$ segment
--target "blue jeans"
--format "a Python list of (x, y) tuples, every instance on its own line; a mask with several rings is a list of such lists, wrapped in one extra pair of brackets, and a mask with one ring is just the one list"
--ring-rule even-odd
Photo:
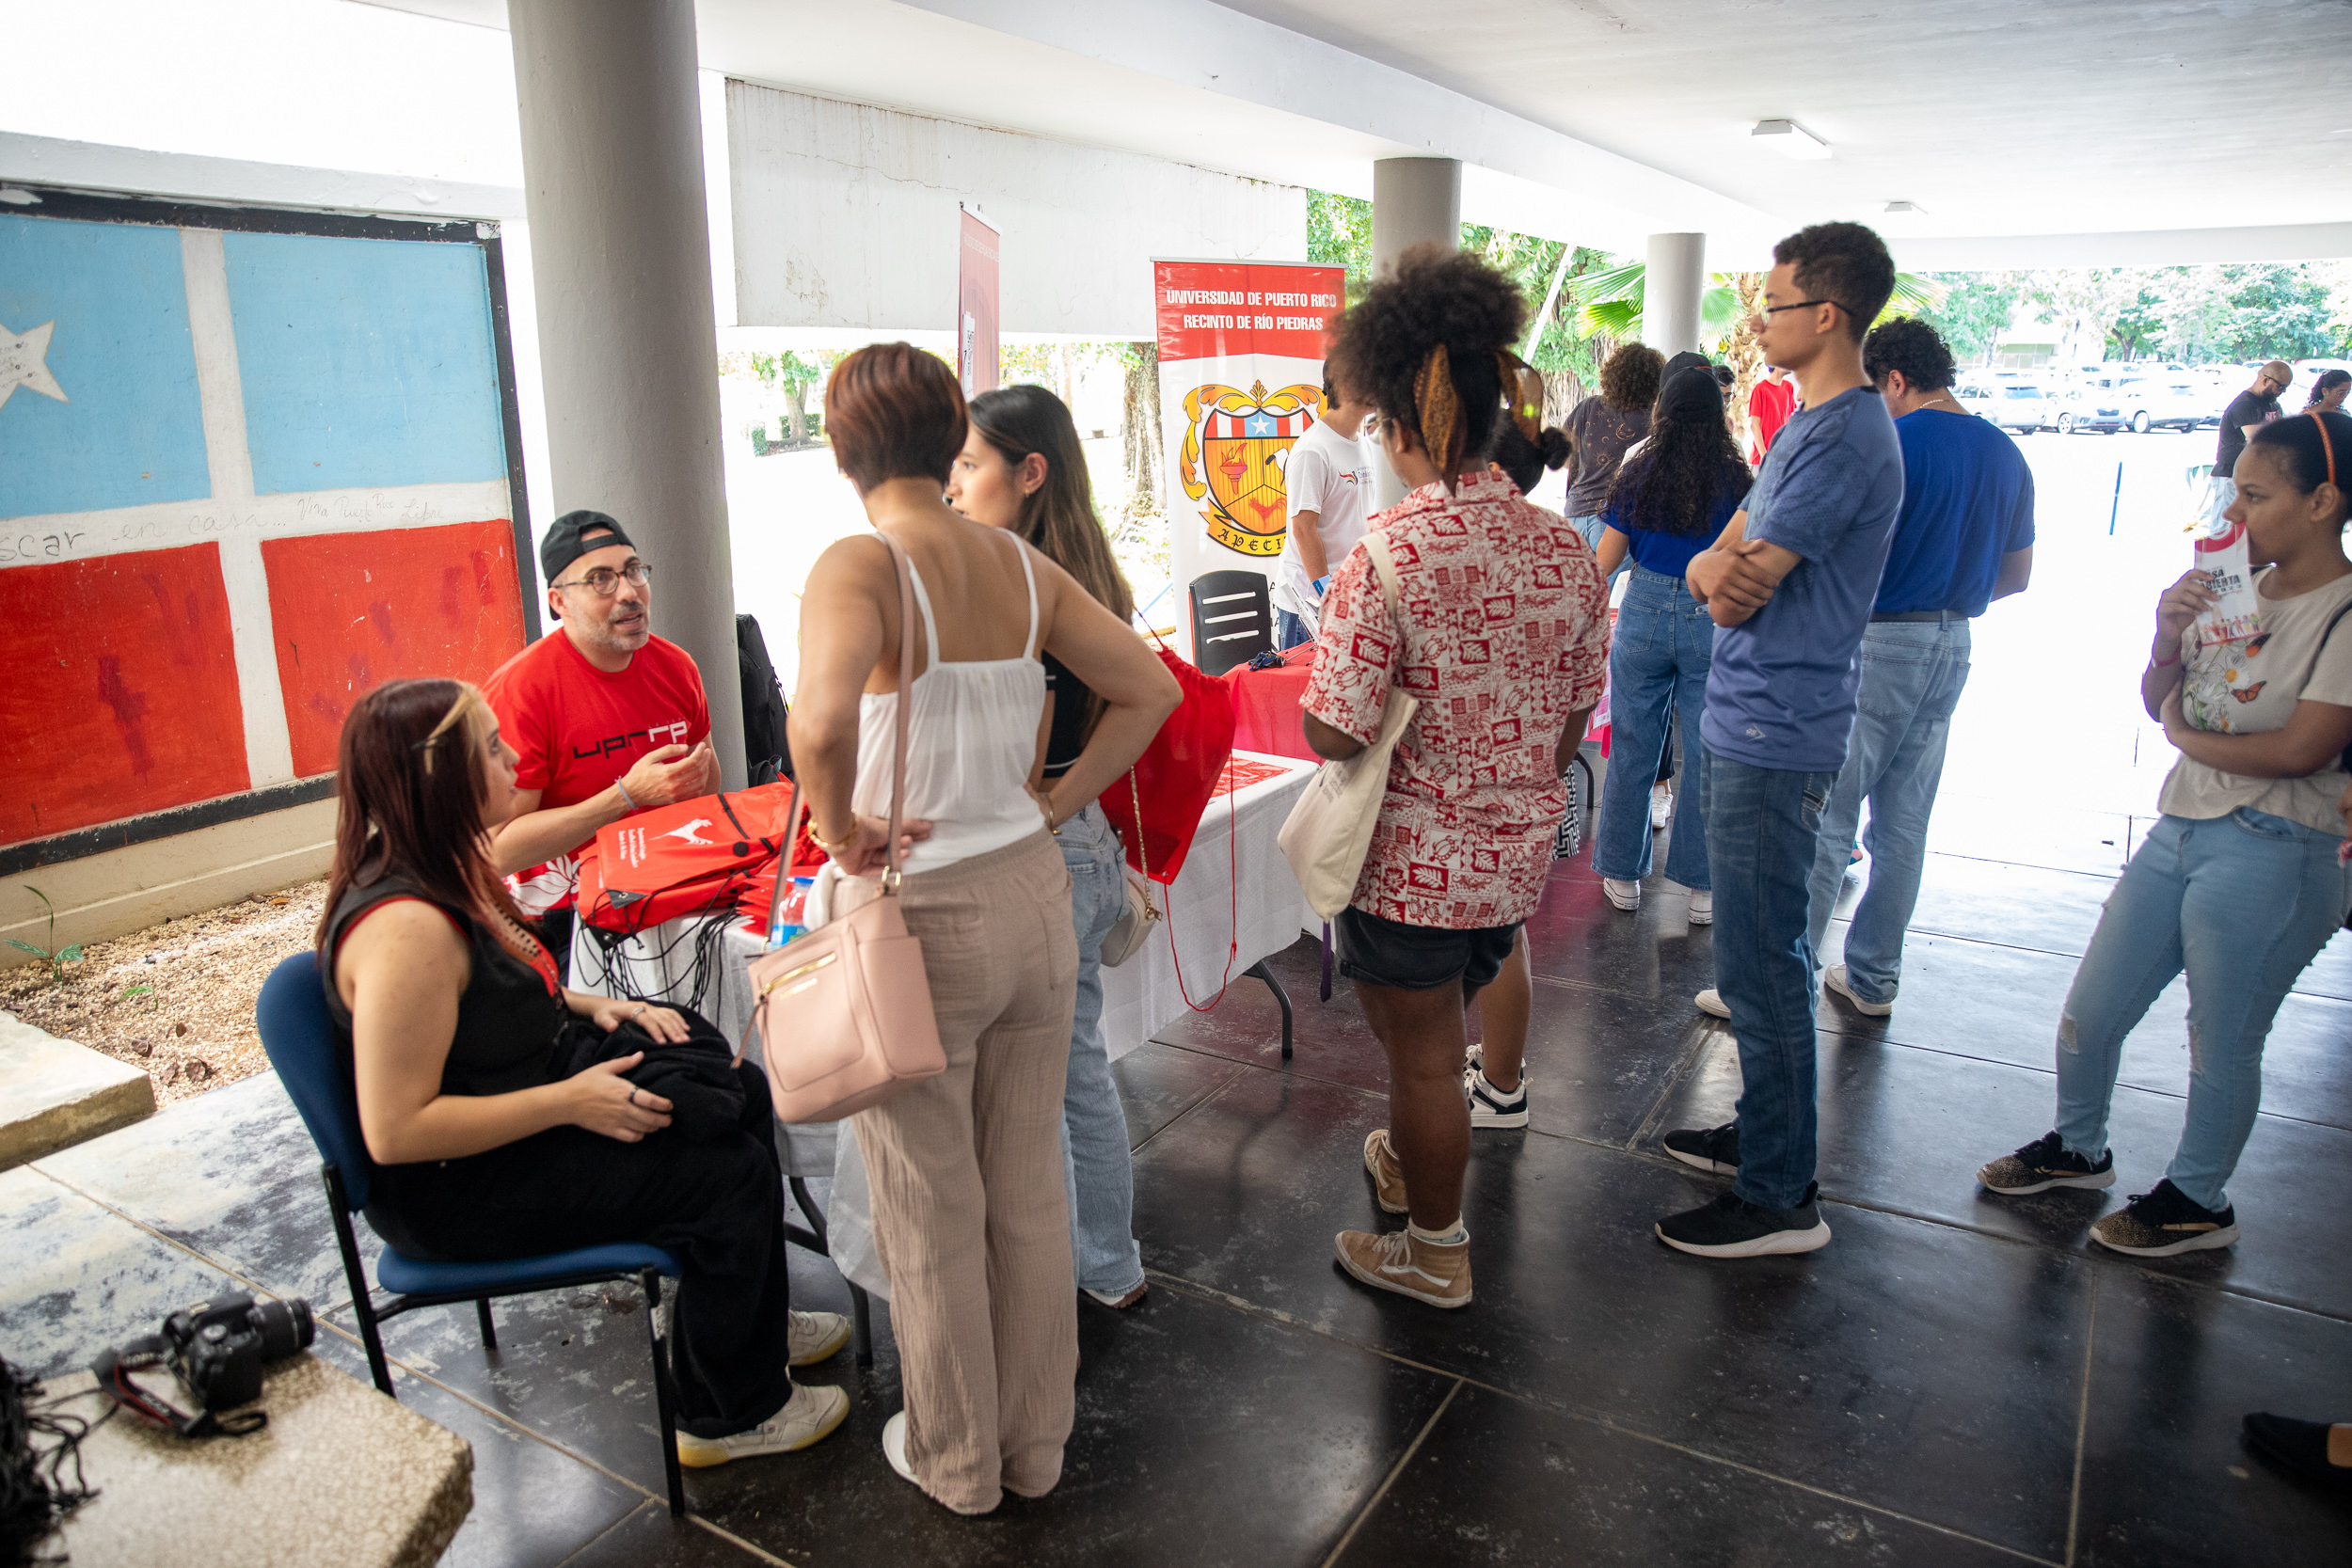
[(2174, 976), (2187, 970), (2191, 1073), (2185, 1131), (2166, 1174), (2182, 1193), (2209, 1210), (2226, 1207), (2225, 1185), (2252, 1130), (2260, 1104), (2262, 1052), (2275, 1013), (2296, 976), (2343, 924), (2352, 883), (2335, 858), (2342, 838), (2274, 816), (2244, 809), (2211, 820), (2160, 816), (2110, 896), (2067, 998), (2058, 1033), (2058, 1131), (2066, 1149), (2095, 1159), (2106, 1147), (2106, 1122), (2123, 1039)]
[(1822, 812), (1836, 774), (1771, 769), (1711, 754), (1707, 759), (1707, 824), (1714, 880), (1716, 989), (1730, 1011), (1743, 1079), (1735, 1113), (1740, 1141), (1739, 1196), (1766, 1208), (1788, 1209), (1800, 1205), (1814, 1179), (1817, 1157), (1816, 1055), (1812, 951), (1807, 933), (1808, 890)]
[(1697, 892), (1710, 888), (1704, 808), (1707, 773), (1705, 748), (1697, 742), (1715, 629), (1707, 609), (1692, 598), (1684, 582), (1636, 565), (1619, 611), (1610, 652), (1611, 758), (1599, 813), (1593, 863), (1597, 875), (1624, 880), (1640, 880), (1651, 871), (1653, 847), (1649, 820), (1650, 793), (1667, 748), (1670, 714), (1680, 717), (1688, 772), (1677, 798), (1665, 872), (1671, 880)]
[(1276, 624), (1274, 645), (1278, 651), (1291, 649), (1315, 641), (1316, 634), (1302, 618), (1288, 610), (1278, 608), (1275, 612)]
[(1133, 1176), (1126, 1121), (1100, 1026), (1104, 1002), (1100, 959), (1103, 942), (1125, 907), (1123, 851), (1098, 802), (1065, 823), (1057, 840), (1072, 879), (1072, 909), (1079, 952), (1075, 1010), (1064, 1101), (1063, 1148), (1077, 1287), (1120, 1296), (1144, 1282), (1139, 1247), (1132, 1233)]
[(1838, 896), (1865, 798), (1870, 805), (1868, 880), (1848, 929), (1844, 952), (1849, 983), (1856, 995), (1871, 1003), (1892, 1003), (1899, 988), (1902, 945), (1922, 879), (1927, 832), (1944, 763), (1950, 720), (1969, 676), (1970, 627), (1965, 620), (1942, 623), (1873, 623), (1861, 642), (1858, 710), (1848, 755), (1822, 816), (1820, 844), (1811, 877), (1809, 937), (1818, 958)]

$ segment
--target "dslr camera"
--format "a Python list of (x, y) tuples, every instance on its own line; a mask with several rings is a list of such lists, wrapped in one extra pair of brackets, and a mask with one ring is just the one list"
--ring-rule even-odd
[(257, 1304), (249, 1294), (230, 1293), (168, 1316), (161, 1325), (172, 1365), (180, 1380), (206, 1411), (218, 1411), (257, 1401), (262, 1395), (264, 1365), (288, 1358), (313, 1342), (314, 1327), (310, 1303), (301, 1298)]

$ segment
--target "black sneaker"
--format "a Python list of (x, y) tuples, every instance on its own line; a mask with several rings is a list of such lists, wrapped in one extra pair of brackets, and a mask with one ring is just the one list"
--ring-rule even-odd
[(2352, 1467), (2332, 1465), (2328, 1460), (2330, 1425), (2265, 1413), (2254, 1413), (2243, 1417), (2243, 1438), (2246, 1446), (2289, 1472), (2308, 1480), (2328, 1481), (2352, 1489)]
[(2057, 1187), (2100, 1189), (2114, 1183), (2112, 1150), (2104, 1151), (2096, 1163), (2065, 1149), (2058, 1133), (2053, 1132), (1987, 1164), (1978, 1172), (1978, 1180), (1989, 1191), (2005, 1196), (2026, 1196)]
[(1668, 1217), (1653, 1226), (1658, 1238), (1677, 1250), (1707, 1257), (1734, 1258), (1808, 1252), (1828, 1244), (1832, 1231), (1819, 1214), (1818, 1183), (1809, 1183), (1801, 1205), (1788, 1210), (1770, 1209), (1745, 1201), (1735, 1193), (1724, 1193), (1704, 1207)]
[(1736, 1175), (1740, 1165), (1738, 1127), (1736, 1122), (1707, 1130), (1676, 1130), (1663, 1134), (1662, 1144), (1666, 1152), (1682, 1163), (1713, 1174)]
[(2096, 1222), (2090, 1228), (2091, 1239), (2111, 1249), (2137, 1256), (2169, 1256), (2187, 1251), (2227, 1247), (2240, 1237), (2233, 1207), (2212, 1212), (2191, 1200), (2166, 1179), (2150, 1193), (2131, 1196), (2125, 1208)]

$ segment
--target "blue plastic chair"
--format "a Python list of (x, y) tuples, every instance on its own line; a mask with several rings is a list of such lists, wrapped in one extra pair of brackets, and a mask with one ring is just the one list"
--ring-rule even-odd
[(337, 1240), (374, 1384), (386, 1395), (396, 1398), (380, 1338), (379, 1323), (413, 1309), (469, 1302), (475, 1304), (485, 1351), (497, 1348), (491, 1299), (634, 1279), (645, 1295), (657, 1407), (671, 1513), (683, 1514), (685, 1499), (676, 1447), (669, 1352), (658, 1322), (660, 1276), (677, 1277), (680, 1264), (666, 1249), (623, 1243), (492, 1263), (445, 1263), (412, 1259), (387, 1246), (378, 1258), (377, 1278), (388, 1296), (379, 1299), (370, 1288), (350, 1216), (368, 1204), (374, 1169), (361, 1132), (349, 1057), (340, 1043), (323, 993), (314, 953), (307, 951), (283, 959), (265, 982), (257, 1004), (257, 1023), (266, 1053), (320, 1152)]

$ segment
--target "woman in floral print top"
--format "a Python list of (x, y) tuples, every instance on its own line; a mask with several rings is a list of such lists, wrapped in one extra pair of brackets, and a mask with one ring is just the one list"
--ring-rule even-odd
[[(1563, 519), (1530, 503), (1486, 462), (1520, 363), (1511, 355), (1525, 311), (1516, 289), (1479, 259), (1426, 246), (1413, 250), (1337, 325), (1331, 360), (1347, 384), (1369, 392), (1389, 462), (1415, 491), (1372, 522), (1395, 564), (1399, 611), (1393, 616), (1362, 545), (1342, 565), (1325, 601), (1316, 667), (1303, 700), (1305, 736), (1320, 756), (1343, 761), (1375, 737), (1389, 686), (1399, 685), (1421, 705), (1393, 752), (1383, 804), (1353, 900), (1335, 924), (1342, 965), (1390, 1059), (1391, 1126), (1368, 1137), (1364, 1155), (1381, 1209), (1412, 1216), (1406, 1231), (1340, 1233), (1339, 1260), (1359, 1281), (1445, 1307), (1470, 1300), (1467, 1233), (1459, 1219), (1470, 1125), (1461, 1089), (1467, 1005), (1495, 975), (1540, 895), (1566, 798), (1560, 777), (1603, 689), (1608, 633), (1605, 582), (1586, 545)], [(1512, 407), (1523, 424), (1541, 410)]]

